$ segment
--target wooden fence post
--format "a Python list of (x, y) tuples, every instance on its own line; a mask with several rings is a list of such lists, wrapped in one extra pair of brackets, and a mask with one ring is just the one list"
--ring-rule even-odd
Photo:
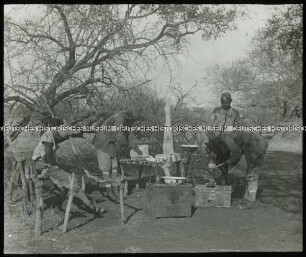
[(124, 184), (124, 197), (127, 197), (128, 193), (128, 181), (125, 181)]
[(13, 161), (12, 168), (12, 172), (9, 184), (9, 196), (10, 202), (13, 202), (13, 188), (14, 180), (18, 170), (17, 169), (18, 162), (17, 161)]
[(30, 201), (33, 207), (34, 199), (33, 180), (33, 169), (32, 160), (30, 163), (30, 177), (28, 181), (29, 187)]
[(40, 236), (42, 231), (42, 227), (43, 211), (43, 207), (44, 207), (42, 191), (43, 182), (42, 180), (34, 179), (36, 180), (34, 184), (35, 185), (36, 197), (36, 209), (35, 224), (35, 228), (34, 232), (36, 236)]
[(124, 182), (122, 181), (120, 181), (120, 203), (121, 219), (121, 224), (124, 225), (124, 207), (123, 196)]
[(22, 187), (23, 201), (24, 215), (28, 218), (29, 215), (27, 207), (28, 201), (28, 193), (27, 182), (24, 171), (24, 163), (23, 161), (19, 161), (20, 168), (20, 172), (22, 183)]
[(125, 187), (124, 186), (124, 172), (121, 166), (121, 171), (122, 175), (121, 173), (120, 188), (120, 203), (121, 219), (121, 224), (124, 225), (124, 203), (123, 201), (124, 197), (124, 193), (123, 191)]
[(75, 174), (73, 171), (72, 176), (69, 177), (70, 183), (69, 197), (68, 202), (66, 209), (64, 222), (63, 229), (63, 233), (66, 233), (67, 229), (67, 228), (69, 217), (71, 206), (75, 192), (74, 191)]

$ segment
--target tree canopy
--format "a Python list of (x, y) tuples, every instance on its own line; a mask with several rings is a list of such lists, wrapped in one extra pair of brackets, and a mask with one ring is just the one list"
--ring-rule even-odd
[(302, 62), (303, 28), (302, 24), (303, 12), (301, 5), (290, 5), (285, 8), (276, 8), (273, 15), (267, 22), (264, 28), (259, 31), (252, 40), (251, 49), (245, 58), (225, 66), (217, 65), (210, 68), (209, 83), (215, 85), (217, 93), (226, 90), (235, 93), (235, 101), (240, 108), (256, 108), (261, 111), (261, 115), (257, 115), (256, 122), (272, 124), (271, 122), (283, 121), (295, 117), (301, 118), (302, 104)]
[(105, 100), (112, 98), (118, 93), (149, 83), (151, 79), (150, 74), (150, 69), (158, 57), (167, 58), (178, 53), (186, 45), (188, 36), (198, 32), (202, 34), (204, 40), (217, 37), (229, 30), (234, 29), (234, 22), (238, 12), (234, 6), (204, 5), (161, 5), (157, 4), (97, 5), (55, 5), (51, 4), (36, 6), (39, 14), (27, 17), (21, 20), (16, 20), (11, 14), (6, 14), (4, 21), (5, 71), (4, 103), (12, 103), (17, 102), (26, 107), (32, 112), (36, 112), (49, 119), (51, 125), (54, 121), (53, 117), (60, 117), (69, 110), (74, 113), (69, 119), (70, 123), (88, 118), (93, 122), (105, 114)]

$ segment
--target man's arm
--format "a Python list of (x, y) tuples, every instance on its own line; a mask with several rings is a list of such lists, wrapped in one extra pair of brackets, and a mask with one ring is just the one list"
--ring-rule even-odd
[(216, 118), (216, 110), (215, 108), (210, 116), (209, 121), (211, 123), (207, 124), (210, 126), (214, 126)]
[(235, 110), (236, 112), (234, 123), (234, 126), (241, 126), (242, 124), (242, 120), (238, 111), (239, 110)]
[(142, 151), (139, 150), (141, 149), (139, 149), (135, 134), (132, 132), (130, 132), (128, 137), (129, 145), (130, 149), (132, 149), (138, 153), (140, 155), (142, 155)]

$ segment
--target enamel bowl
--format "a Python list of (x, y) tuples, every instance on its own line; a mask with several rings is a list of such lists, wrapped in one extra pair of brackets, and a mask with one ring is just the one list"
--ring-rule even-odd
[(182, 184), (186, 181), (186, 177), (173, 177), (165, 176), (163, 177), (162, 177), (165, 183), (169, 185), (175, 185)]

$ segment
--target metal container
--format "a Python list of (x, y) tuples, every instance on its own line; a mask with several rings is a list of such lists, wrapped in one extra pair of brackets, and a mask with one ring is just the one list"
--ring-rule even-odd
[(176, 185), (156, 184), (146, 183), (146, 190), (145, 213), (153, 217), (191, 217), (192, 199), (192, 185), (188, 184), (180, 185)]
[(246, 177), (248, 183), (244, 197), (246, 199), (252, 202), (254, 202), (256, 201), (256, 197), (258, 188), (258, 175), (251, 174)]
[(177, 162), (181, 160), (180, 153), (174, 153), (172, 154), (156, 154), (155, 157), (157, 160), (157, 162), (167, 162), (165, 161), (173, 162)]
[(228, 186), (216, 185), (216, 186), (212, 188), (208, 187), (205, 185), (196, 185), (194, 189), (195, 193), (195, 206), (198, 207), (227, 207), (227, 208), (231, 207), (231, 200), (232, 186)]

